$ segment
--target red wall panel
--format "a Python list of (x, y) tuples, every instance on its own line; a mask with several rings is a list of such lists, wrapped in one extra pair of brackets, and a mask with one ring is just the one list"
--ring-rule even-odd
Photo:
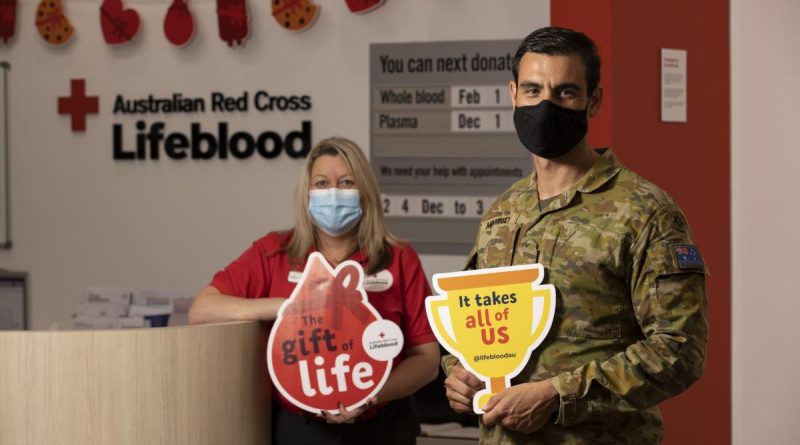
[(597, 116), (590, 121), (589, 142), (593, 147), (610, 147), (613, 140), (615, 95), (614, 90), (613, 49), (612, 41), (613, 23), (613, 0), (577, 1), (560, 1), (552, 0), (551, 5), (551, 25), (556, 26), (562, 26), (581, 31), (593, 39), (598, 47), (598, 51), (601, 58), (601, 83), (604, 93), (604, 97), (601, 109)]
[[(590, 121), (590, 142), (595, 146), (611, 145), (622, 162), (672, 195), (682, 207), (692, 227), (694, 240), (699, 247), (713, 275), (708, 281), (710, 334), (705, 374), (692, 388), (661, 406), (666, 426), (665, 444), (723, 444), (731, 442), (731, 383), (730, 364), (731, 352), (730, 144), (729, 0), (650, 2), (631, 0), (551, 0), (551, 24), (581, 30), (597, 41), (604, 62), (602, 83), (612, 82), (610, 93), (607, 85), (603, 113), (610, 114)], [(660, 48), (686, 49), (688, 58), (687, 67), (687, 123), (665, 123), (660, 120)]]

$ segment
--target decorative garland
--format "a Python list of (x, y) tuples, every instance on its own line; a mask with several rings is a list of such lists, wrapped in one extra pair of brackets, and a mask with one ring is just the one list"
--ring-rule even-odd
[[(140, 16), (135, 9), (125, 7), (122, 0), (103, 0), (99, 10), (100, 25), (104, 39), (108, 45), (121, 45), (132, 41), (137, 35), (141, 26)], [(67, 17), (63, 4), (67, 0), (40, 0), (36, 11), (35, 24), (40, 35), (47, 44), (54, 46), (66, 45), (72, 38), (76, 31)], [(217, 17), (219, 37), (231, 47), (244, 45), (250, 34), (250, 27), (247, 0), (217, 0)], [(293, 31), (302, 31), (311, 27), (319, 15), (321, 8), (311, 0), (270, 0), (273, 18), (283, 28)], [(196, 28), (194, 18), (189, 8), (189, 0), (173, 0), (167, 10), (163, 24), (164, 34), (169, 42), (177, 46), (187, 46), (195, 35)], [(16, 14), (18, 0), (0, 0), (0, 43), (10, 44), (16, 32)], [(348, 8), (353, 14), (362, 14), (370, 12), (383, 5), (386, 0), (344, 0)]]

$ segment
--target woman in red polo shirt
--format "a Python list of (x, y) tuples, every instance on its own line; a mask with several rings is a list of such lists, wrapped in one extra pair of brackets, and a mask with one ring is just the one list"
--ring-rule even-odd
[(414, 444), (420, 426), (409, 404), (408, 396), (435, 378), (438, 372), (439, 349), (426, 318), (424, 300), (431, 293), (418, 257), (410, 245), (394, 237), (385, 227), (377, 183), (367, 160), (360, 148), (352, 141), (342, 138), (331, 138), (322, 141), (309, 152), (298, 186), (295, 205), (296, 223), (294, 229), (284, 232), (272, 232), (258, 240), (237, 259), (215, 275), (211, 283), (196, 296), (188, 318), (192, 324), (236, 320), (274, 320), (281, 305), (292, 292), (303, 270), (308, 255), (315, 251), (321, 252), (333, 267), (345, 260), (354, 260), (362, 265), (368, 278), (364, 284), (370, 302), (383, 318), (395, 322), (403, 331), (405, 348), (381, 391), (364, 407), (350, 411), (343, 409), (339, 415), (308, 416), (281, 398), (276, 411), (273, 428), (273, 443), (277, 445), (292, 444)]

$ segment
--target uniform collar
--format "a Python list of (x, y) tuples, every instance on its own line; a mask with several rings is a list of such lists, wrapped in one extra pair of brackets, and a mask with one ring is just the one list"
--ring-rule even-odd
[(622, 167), (610, 148), (605, 148), (596, 150), (601, 156), (593, 165), (589, 170), (574, 186), (575, 190), (584, 193), (589, 193), (593, 192), (604, 185), (610, 180), (618, 174)]
[[(560, 195), (556, 195), (542, 211), (547, 212), (553, 211), (564, 207), (569, 204), (578, 192), (583, 193), (592, 193), (604, 185), (618, 174), (622, 167), (613, 153), (611, 149), (606, 148), (595, 150), (601, 155), (598, 159), (582, 177), (574, 184)], [(530, 178), (529, 190), (533, 198), (538, 199), (538, 187), (535, 167)]]
[[(605, 184), (617, 174), (622, 167), (610, 148), (595, 149), (601, 156), (580, 179), (563, 194), (572, 195), (575, 191), (583, 193), (590, 193), (596, 190)], [(538, 193), (537, 175), (534, 167), (534, 169), (530, 177), (530, 189)]]

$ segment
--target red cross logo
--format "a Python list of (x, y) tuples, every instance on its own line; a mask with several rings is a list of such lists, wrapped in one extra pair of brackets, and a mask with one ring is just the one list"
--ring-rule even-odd
[(99, 100), (98, 96), (86, 96), (85, 87), (85, 79), (71, 79), (71, 95), (68, 97), (58, 97), (58, 114), (71, 114), (71, 127), (73, 132), (78, 131), (84, 132), (86, 128), (86, 115), (89, 113), (98, 113), (99, 109)]

